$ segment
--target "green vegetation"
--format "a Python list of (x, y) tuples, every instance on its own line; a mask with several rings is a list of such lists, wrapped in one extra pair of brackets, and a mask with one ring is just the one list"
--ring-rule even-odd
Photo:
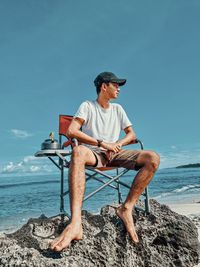
[(196, 163), (194, 164), (190, 164), (177, 166), (176, 168), (199, 168), (200, 167), (200, 163)]

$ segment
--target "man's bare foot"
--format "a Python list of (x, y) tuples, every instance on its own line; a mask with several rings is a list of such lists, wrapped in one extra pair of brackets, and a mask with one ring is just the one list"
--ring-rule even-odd
[(59, 252), (66, 248), (70, 245), (71, 241), (76, 240), (81, 240), (83, 236), (83, 230), (81, 225), (75, 226), (71, 224), (69, 224), (58, 237), (53, 240), (50, 244), (50, 249), (55, 251)]
[(116, 213), (119, 218), (121, 218), (125, 225), (127, 231), (132, 239), (135, 243), (138, 243), (139, 241), (137, 234), (135, 230), (134, 222), (133, 221), (132, 210), (129, 210), (127, 209), (122, 205), (120, 206), (116, 209)]

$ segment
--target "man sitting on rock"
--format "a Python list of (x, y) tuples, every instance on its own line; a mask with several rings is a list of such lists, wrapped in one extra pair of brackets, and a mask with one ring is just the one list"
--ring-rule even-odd
[[(86, 101), (82, 103), (74, 117), (67, 133), (68, 137), (75, 138), (83, 144), (75, 147), (74, 146), (69, 172), (70, 197), (71, 217), (71, 222), (63, 231), (60, 236), (53, 240), (50, 245), (50, 248), (55, 251), (60, 251), (69, 246), (72, 240), (81, 240), (83, 236), (83, 232), (81, 218), (82, 203), (85, 189), (85, 166), (102, 167), (123, 167), (129, 169), (139, 170), (135, 177), (127, 197), (124, 203), (116, 209), (116, 213), (123, 222), (131, 238), (135, 243), (139, 242), (137, 234), (135, 230), (132, 213), (134, 207), (141, 194), (144, 190), (152, 178), (159, 165), (159, 155), (152, 151), (125, 150), (122, 147), (132, 142), (136, 141), (136, 135), (132, 129), (132, 125), (127, 116), (123, 108), (118, 104), (110, 103), (111, 100), (117, 98), (120, 91), (120, 87), (126, 83), (126, 79), (120, 79), (114, 74), (110, 72), (103, 72), (98, 75), (94, 81), (97, 92), (97, 101)], [(125, 136), (119, 140), (120, 130), (124, 130)]]

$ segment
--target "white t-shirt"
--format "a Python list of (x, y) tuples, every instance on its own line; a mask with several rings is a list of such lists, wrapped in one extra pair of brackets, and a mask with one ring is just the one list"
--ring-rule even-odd
[[(119, 139), (120, 131), (125, 129), (127, 127), (132, 125), (125, 112), (121, 105), (114, 103), (110, 103), (109, 109), (105, 109), (100, 106), (97, 101), (84, 101), (80, 106), (78, 110), (74, 116), (79, 118), (84, 119), (84, 123), (82, 127), (82, 131), (86, 134), (96, 139), (102, 140), (106, 142), (114, 143)], [(91, 146), (92, 145), (86, 145)]]

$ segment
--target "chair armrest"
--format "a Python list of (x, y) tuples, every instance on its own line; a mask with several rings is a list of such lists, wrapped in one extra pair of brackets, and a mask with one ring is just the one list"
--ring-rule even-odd
[[(74, 146), (78, 146), (80, 144), (76, 138), (72, 138), (74, 139), (69, 139), (69, 140), (63, 143), (62, 148), (63, 149), (68, 146), (71, 146), (73, 148)], [(140, 147), (143, 151), (143, 143), (138, 139), (136, 139), (132, 141), (127, 145), (133, 144), (137, 144), (138, 142), (140, 145)]]
[(74, 146), (78, 146), (78, 142), (77, 139), (73, 138), (74, 139), (70, 139), (62, 144), (62, 149), (67, 148), (65, 147), (71, 146), (72, 149)]
[(62, 149), (66, 147), (67, 147), (72, 144), (71, 140), (69, 140), (67, 141), (62, 144)]
[(79, 144), (78, 140), (75, 138), (73, 138), (72, 141), (74, 145), (74, 146), (78, 146)]
[(136, 139), (132, 141), (127, 145), (131, 144), (135, 144), (139, 143), (140, 145), (141, 150), (145, 149), (144, 148), (142, 141), (136, 138)]
[(135, 139), (133, 140), (128, 144), (134, 144), (138, 143), (138, 139)]
[(139, 143), (142, 151), (144, 148), (142, 141), (138, 139), (136, 139), (137, 141), (137, 143)]

